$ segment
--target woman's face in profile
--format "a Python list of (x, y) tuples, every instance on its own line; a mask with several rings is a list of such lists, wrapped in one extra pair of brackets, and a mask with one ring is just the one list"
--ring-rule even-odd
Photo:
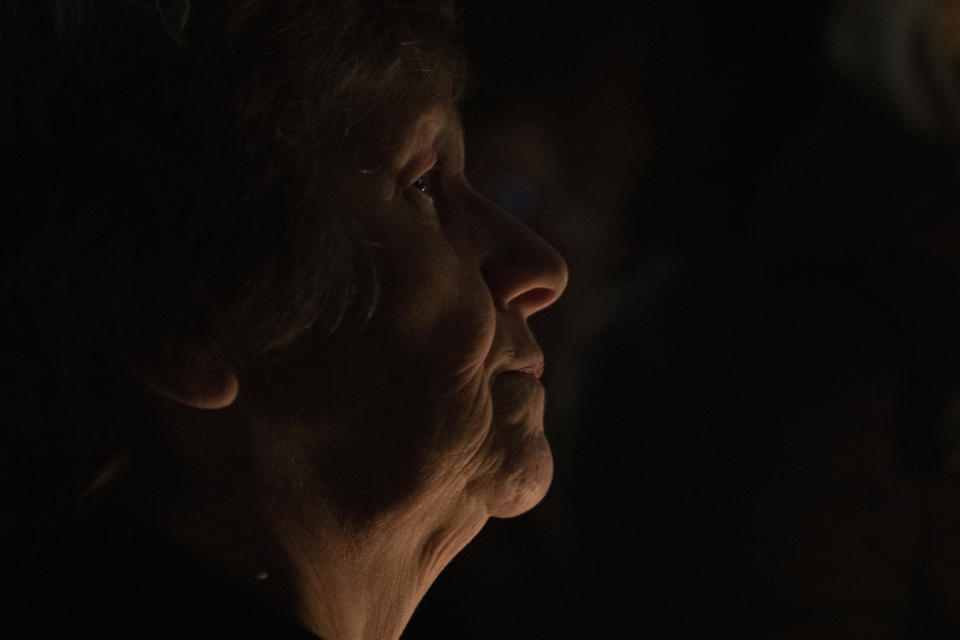
[(553, 462), (543, 428), (544, 390), (538, 379), (545, 363), (526, 318), (554, 302), (567, 284), (566, 263), (544, 240), (476, 192), (464, 176), (464, 145), (458, 115), (452, 104), (433, 108), (417, 117), (385, 171), (361, 172), (345, 176), (345, 190), (374, 252), (380, 277), (380, 300), (370, 326), (357, 335), (305, 341), (266, 379), (254, 384), (249, 396), (237, 399), (248, 404), (263, 439), (261, 471), (308, 500), (314, 487), (341, 498), (341, 511), (364, 522), (390, 511), (442, 513), (444, 504), (453, 512), (489, 516), (511, 516), (529, 509), (543, 497), (551, 481)]

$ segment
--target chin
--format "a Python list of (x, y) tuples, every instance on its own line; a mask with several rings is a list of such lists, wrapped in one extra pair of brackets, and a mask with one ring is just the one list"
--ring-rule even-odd
[(520, 455), (512, 456), (512, 463), (505, 469), (497, 488), (488, 504), (490, 517), (507, 518), (523, 514), (538, 504), (546, 495), (552, 482), (554, 465), (552, 453), (546, 438), (542, 431), (526, 441)]

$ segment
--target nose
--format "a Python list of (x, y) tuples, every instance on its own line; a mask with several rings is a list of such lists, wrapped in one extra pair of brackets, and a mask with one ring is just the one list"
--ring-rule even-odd
[(567, 285), (569, 274), (566, 261), (546, 240), (506, 211), (477, 193), (490, 234), (490, 244), (481, 265), (481, 270), (498, 309), (519, 314), (525, 318), (551, 305), (560, 297)]

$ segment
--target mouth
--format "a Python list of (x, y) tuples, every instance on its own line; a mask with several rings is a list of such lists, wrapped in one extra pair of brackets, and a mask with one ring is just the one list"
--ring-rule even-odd
[(532, 399), (540, 398), (541, 403), (544, 389), (540, 379), (544, 372), (545, 364), (544, 357), (539, 348), (533, 348), (512, 350), (506, 354), (508, 356), (495, 373), (492, 382), (496, 397), (501, 407), (518, 409), (522, 407), (529, 407)]
[(525, 369), (518, 368), (508, 369), (495, 376), (491, 386), (495, 412), (500, 423), (517, 425), (522, 424), (538, 424), (542, 426), (542, 415), (544, 396), (544, 388), (537, 374), (542, 370), (542, 365), (538, 369), (532, 364)]
[(507, 373), (528, 376), (537, 380), (541, 378), (544, 372), (545, 362), (543, 353), (533, 336), (527, 331), (519, 331), (515, 333), (500, 336), (499, 344), (493, 347), (489, 355), (492, 375), (495, 378)]
[(494, 377), (502, 376), (507, 374), (528, 376), (538, 380), (542, 377), (545, 367), (544, 357), (541, 353), (538, 352), (527, 355), (515, 354), (496, 371)]
[(510, 371), (511, 373), (515, 373), (532, 376), (537, 379), (540, 379), (544, 371), (545, 364), (542, 356), (541, 356), (530, 359), (529, 361)]

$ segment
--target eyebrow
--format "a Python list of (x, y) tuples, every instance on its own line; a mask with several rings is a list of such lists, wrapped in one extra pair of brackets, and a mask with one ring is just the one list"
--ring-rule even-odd
[(395, 170), (401, 171), (412, 162), (419, 158), (436, 157), (436, 141), (449, 125), (449, 117), (444, 109), (438, 105), (421, 115), (415, 122), (405, 137), (406, 142), (395, 155), (392, 165)]

